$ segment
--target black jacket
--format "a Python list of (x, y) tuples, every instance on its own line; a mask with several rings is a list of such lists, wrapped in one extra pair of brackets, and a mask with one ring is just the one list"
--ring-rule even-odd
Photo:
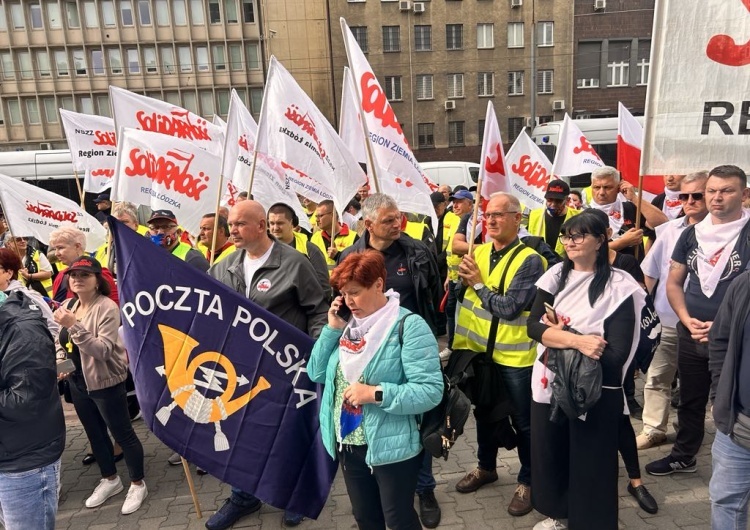
[[(737, 399), (739, 374), (742, 351), (744, 326), (750, 312), (750, 271), (746, 271), (735, 278), (727, 291), (709, 332), (709, 368), (712, 380), (710, 394), (713, 405), (713, 414), (716, 428), (725, 434), (730, 436), (738, 413)], [(750, 359), (750, 352), (746, 353)]]
[(14, 292), (0, 307), (0, 472), (21, 472), (49, 465), (61, 457), (65, 444), (65, 423), (57, 383), (55, 345), (42, 313), (31, 300), (19, 292)]
[[(416, 240), (402, 232), (398, 241), (407, 256), (407, 267), (410, 274), (415, 291), (420, 315), (428, 324), (433, 333), (437, 333), (436, 312), (440, 302), (439, 293), (439, 285), (440, 281), (435, 254), (422, 242)], [(369, 232), (365, 231), (358, 241), (340, 253), (337, 259), (338, 264), (350, 253), (364, 250), (369, 248)]]

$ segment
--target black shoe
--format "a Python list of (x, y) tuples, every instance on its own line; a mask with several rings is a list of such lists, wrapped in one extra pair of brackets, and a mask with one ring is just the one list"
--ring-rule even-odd
[(298, 514), (285, 510), (282, 520), (283, 525), (286, 527), (295, 527), (299, 525), (304, 520), (304, 516), (302, 514)]
[(656, 514), (658, 510), (658, 506), (654, 498), (648, 491), (644, 485), (635, 487), (628, 481), (627, 491), (637, 500), (639, 507), (650, 514)]
[(422, 524), (425, 528), (435, 528), (439, 525), (441, 518), (441, 510), (435, 497), (433, 491), (427, 491), (418, 494), (419, 498), (419, 517)]
[(87, 466), (92, 464), (97, 461), (96, 460), (95, 456), (91, 453), (87, 453), (85, 457), (82, 460), (83, 465)]
[(197, 466), (196, 471), (199, 476), (203, 476), (208, 474), (208, 472), (202, 468), (198, 467)]
[(248, 506), (240, 506), (232, 502), (231, 499), (227, 499), (222, 507), (212, 516), (206, 521), (205, 526), (208, 530), (223, 530), (227, 529), (240, 519), (245, 516), (259, 510), (263, 503), (259, 500), (255, 503)]
[(124, 457), (124, 452), (123, 452), (118, 455), (114, 455), (114, 462), (116, 463), (121, 461)]

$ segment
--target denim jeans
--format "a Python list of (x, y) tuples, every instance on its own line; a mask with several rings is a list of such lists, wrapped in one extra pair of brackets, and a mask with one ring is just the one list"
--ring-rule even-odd
[(712, 530), (746, 530), (748, 519), (748, 502), (750, 498), (750, 451), (736, 444), (724, 433), (717, 430), (712, 448), (713, 471), (709, 487), (711, 503)]
[[(513, 404), (514, 411), (511, 416), (512, 424), (517, 434), (517, 447), (519, 459), (521, 466), (518, 477), (518, 483), (531, 486), (531, 420), (530, 416), (531, 400), (531, 379), (532, 367), (517, 368), (499, 365), (509, 397)], [(494, 437), (496, 424), (487, 424), (477, 421), (477, 452), (479, 467), (487, 471), (492, 471), (496, 469), (498, 445)]]
[(57, 511), (60, 486), (60, 458), (53, 463), (43, 467), (17, 473), (9, 472), (0, 472), (0, 526), (4, 526), (6, 530), (24, 530), (28, 529), (43, 530), (54, 530)]
[(424, 458), (418, 474), (417, 480), (416, 493), (420, 494), (434, 491), (436, 487), (436, 483), (432, 469), (432, 465), (433, 457), (428, 451), (424, 451)]

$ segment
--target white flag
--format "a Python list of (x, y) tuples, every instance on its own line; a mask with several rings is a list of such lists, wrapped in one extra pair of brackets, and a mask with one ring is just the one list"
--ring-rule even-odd
[(116, 159), (116, 143), (114, 121), (110, 118), (73, 112), (63, 109), (59, 110), (63, 127), (67, 139), (74, 170), (84, 174), (83, 190), (92, 193), (99, 193), (111, 187)]
[(87, 213), (78, 205), (66, 198), (52, 192), (5, 175), (0, 175), (0, 202), (13, 235), (19, 237), (34, 237), (43, 243), (48, 245), (50, 232), (61, 226), (71, 226), (79, 229), (86, 234), (86, 251), (93, 252), (106, 241), (106, 230), (97, 219)]
[(256, 150), (291, 165), (305, 176), (314, 175), (314, 180), (320, 183), (323, 189), (331, 193), (337, 212), (341, 215), (351, 199), (366, 181), (366, 176), (335, 130), (290, 74), (275, 58), (271, 57), (256, 141)]
[(112, 200), (150, 206), (153, 210), (164, 209), (171, 210), (176, 216), (178, 223), (193, 234), (198, 234), (201, 216), (216, 210), (221, 164), (220, 157), (202, 149), (196, 143), (161, 134), (125, 128), (120, 130), (118, 158), (112, 192)]
[(344, 66), (344, 73), (339, 124), (339, 135), (345, 143), (357, 161), (362, 164), (367, 163), (367, 156), (364, 132), (361, 123), (361, 118), (359, 110), (359, 106), (351, 73), (348, 67)]
[(393, 110), (370, 65), (361, 50), (345, 21), (342, 17), (341, 24), (346, 51), (354, 82), (364, 114), (366, 127), (372, 151), (378, 183), (382, 192), (393, 197), (402, 211), (427, 215), (431, 217), (433, 227), (437, 227), (437, 218), (430, 197), (431, 192), (437, 190), (437, 186), (423, 173), (409, 146), (405, 136)]
[(493, 104), (489, 101), (487, 107), (483, 139), (479, 179), (481, 183), (481, 197), (487, 201), (494, 192), (511, 192), (508, 180), (502, 139)]
[(222, 156), (224, 139), (223, 131), (220, 127), (193, 113), (183, 108), (148, 97), (140, 95), (118, 87), (110, 86), (110, 98), (116, 130), (119, 131), (123, 127), (158, 133), (189, 141), (218, 156)]
[(518, 137), (507, 153), (506, 160), (506, 166), (510, 180), (512, 191), (528, 209), (537, 209), (546, 206), (545, 192), (550, 179), (552, 165), (547, 157), (532, 140), (524, 130)]
[(555, 178), (573, 176), (591, 172), (595, 169), (605, 165), (599, 156), (575, 123), (566, 113), (560, 134), (552, 172)]
[(225, 131), (227, 126), (227, 122), (224, 121), (219, 115), (215, 114), (214, 115), (212, 121), (213, 124), (219, 127), (223, 130)]

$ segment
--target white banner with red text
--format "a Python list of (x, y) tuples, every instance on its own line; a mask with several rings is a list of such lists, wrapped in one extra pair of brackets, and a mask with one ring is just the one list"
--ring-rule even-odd
[(595, 150), (573, 120), (566, 113), (561, 129), (556, 154), (552, 166), (552, 173), (555, 178), (569, 177), (592, 172), (595, 169), (605, 165)]
[(532, 140), (524, 130), (519, 135), (505, 157), (512, 193), (520, 200), (523, 205), (530, 209), (536, 209), (546, 207), (545, 192), (550, 179), (552, 165), (547, 157)]
[(69, 147), (74, 170), (84, 174), (83, 191), (93, 193), (99, 193), (111, 187), (116, 159), (116, 138), (113, 119), (106, 117), (77, 113), (60, 108), (60, 117)]

